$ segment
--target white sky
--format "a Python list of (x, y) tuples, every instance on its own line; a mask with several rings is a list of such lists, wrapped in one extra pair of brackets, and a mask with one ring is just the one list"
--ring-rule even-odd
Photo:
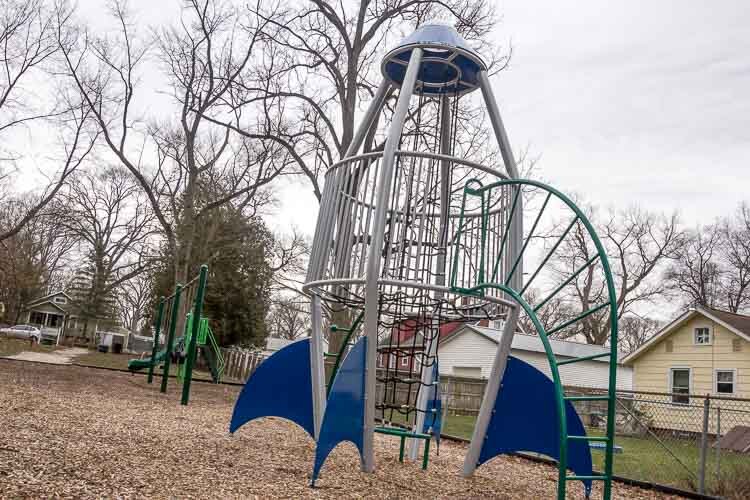
[[(539, 0), (503, 0), (498, 7), (504, 19), (497, 34), (500, 43), (513, 42), (513, 56), (510, 68), (492, 79), (508, 133), (515, 148), (530, 147), (532, 155), (540, 155), (538, 175), (565, 192), (576, 192), (597, 205), (623, 207), (637, 203), (650, 210), (669, 213), (678, 210), (688, 226), (710, 222), (716, 217), (733, 211), (740, 201), (750, 199), (750, 27), (750, 4), (742, 1), (653, 1), (603, 2), (596, 0), (565, 2)], [(285, 202), (273, 219), (280, 227), (293, 224), (312, 232), (316, 205), (306, 186), (293, 186), (284, 191)]]
[[(611, 2), (580, 0), (573, 3), (547, 0), (501, 0), (498, 8), (503, 19), (496, 36), (502, 45), (511, 40), (514, 51), (510, 68), (492, 79), (513, 147), (529, 147), (533, 155), (540, 155), (538, 175), (565, 192), (576, 192), (595, 204), (623, 207), (636, 202), (650, 210), (666, 212), (679, 211), (687, 225), (701, 224), (732, 211), (742, 199), (749, 199), (750, 163), (750, 4), (740, 0), (715, 2), (674, 0)], [(311, 235), (318, 207), (307, 184), (285, 185), (278, 208), (269, 220), (279, 231), (293, 224)], [(154, 25), (179, 15), (179, 1), (130, 0), (143, 22)], [(104, 27), (104, 0), (80, 0), (79, 11), (97, 27)]]

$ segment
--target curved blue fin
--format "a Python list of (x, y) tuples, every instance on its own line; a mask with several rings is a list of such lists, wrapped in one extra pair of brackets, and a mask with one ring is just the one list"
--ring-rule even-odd
[(250, 377), (243, 388), (235, 404), (229, 430), (232, 434), (241, 426), (254, 419), (267, 416), (274, 416), (287, 419), (299, 425), (314, 437), (314, 425), (310, 360), (310, 339), (304, 339), (290, 344), (273, 354), (260, 364)]
[[(509, 358), (502, 384), (487, 431), (480, 455), (478, 465), (483, 464), (498, 455), (522, 451), (540, 453), (559, 460), (559, 430), (553, 382), (538, 369), (512, 356)], [(568, 441), (567, 466), (579, 476), (592, 476), (592, 459), (588, 441)], [(585, 429), (573, 405), (566, 400), (566, 413), (568, 434), (581, 436), (586, 435)], [(591, 480), (585, 480), (584, 485), (587, 495), (591, 492)]]
[(356, 445), (362, 457), (364, 430), (365, 363), (366, 357), (366, 337), (362, 337), (351, 350), (345, 359), (334, 379), (328, 400), (316, 447), (314, 466), (312, 476), (312, 484), (316, 480), (323, 464), (332, 450), (340, 443), (344, 441), (350, 441)]

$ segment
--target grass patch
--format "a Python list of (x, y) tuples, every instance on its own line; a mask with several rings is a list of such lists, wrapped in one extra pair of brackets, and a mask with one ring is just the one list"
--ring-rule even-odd
[[(694, 489), (700, 461), (700, 442), (668, 437), (660, 437), (662, 444), (650, 436), (642, 437), (616, 436), (615, 445), (622, 447), (622, 453), (614, 454), (614, 473), (619, 476), (638, 480), (690, 489)], [(727, 478), (737, 475), (724, 473), (748, 467), (748, 456), (722, 450), (719, 459), (722, 478), (717, 479), (716, 468), (716, 451), (709, 445), (706, 464), (706, 486), (708, 491), (719, 494), (729, 489)], [(475, 416), (447, 415), (442, 429), (445, 434), (470, 439), (474, 428)], [(604, 467), (604, 451), (592, 450), (594, 468), (601, 471)], [(588, 435), (604, 435), (603, 431), (599, 429), (587, 429)]]
[(54, 345), (50, 345), (31, 343), (29, 340), (13, 338), (0, 335), (0, 355), (2, 357), (15, 355), (25, 351), (40, 352), (51, 352), (58, 347)]

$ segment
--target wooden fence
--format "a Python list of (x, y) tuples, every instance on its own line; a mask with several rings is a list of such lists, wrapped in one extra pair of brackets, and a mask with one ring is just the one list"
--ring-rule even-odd
[(234, 381), (244, 383), (265, 358), (265, 355), (259, 351), (221, 348), (221, 352), (225, 362), (223, 379), (230, 381)]

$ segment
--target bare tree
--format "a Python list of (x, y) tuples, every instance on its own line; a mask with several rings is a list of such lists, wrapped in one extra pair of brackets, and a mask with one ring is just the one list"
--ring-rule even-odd
[(267, 320), (270, 336), (291, 340), (294, 340), (308, 334), (310, 326), (309, 310), (308, 303), (304, 301), (299, 301), (296, 297), (290, 296), (280, 296), (275, 299), (271, 307)]
[(142, 273), (120, 284), (114, 295), (120, 315), (121, 324), (132, 333), (138, 334), (143, 330), (144, 322), (148, 316), (148, 310), (151, 304), (153, 279), (151, 275), (147, 273)]
[[(72, 251), (76, 243), (76, 238), (59, 225), (59, 219), (64, 210), (58, 202), (52, 202), (12, 236), (0, 242), (0, 302), (5, 303), (8, 308), (7, 318), (17, 322), (23, 306), (31, 300), (51, 292), (60, 290), (64, 281), (64, 275), (72, 256)], [(14, 224), (20, 216), (28, 211), (35, 201), (22, 198), (5, 204), (0, 207), (0, 231)]]
[(689, 232), (679, 249), (676, 261), (666, 270), (665, 277), (672, 290), (677, 292), (687, 299), (687, 305), (693, 305), (697, 304), (709, 307), (717, 307), (720, 303), (720, 287), (723, 271), (719, 262), (719, 257), (722, 233), (717, 225), (706, 225)]
[[(86, 319), (99, 318), (114, 300), (114, 295), (122, 284), (148, 270), (152, 263), (153, 251), (149, 249), (149, 239), (154, 233), (154, 217), (150, 205), (131, 176), (123, 167), (110, 167), (96, 173), (82, 172), (73, 179), (64, 198), (69, 208), (69, 213), (61, 218), (61, 222), (70, 233), (78, 237), (83, 266), (79, 266), (81, 270), (85, 269), (86, 280), (80, 283), (74, 298), (81, 318)], [(84, 336), (86, 336), (87, 322), (84, 322)]]
[(724, 278), (721, 282), (721, 294), (724, 302), (729, 311), (736, 313), (750, 307), (750, 206), (746, 203), (741, 203), (734, 215), (723, 220), (720, 225), (723, 242), (721, 246), (721, 259), (725, 268)]
[(627, 354), (632, 352), (642, 345), (658, 332), (662, 325), (662, 323), (652, 318), (645, 317), (634, 314), (630, 314), (620, 318), (618, 325), (619, 329), (618, 342), (618, 349), (622, 352)]
[[(677, 215), (665, 216), (654, 214), (635, 207), (625, 210), (609, 210), (604, 221), (597, 217), (596, 210), (589, 207), (590, 218), (597, 230), (609, 258), (616, 289), (617, 318), (622, 318), (633, 312), (640, 305), (652, 303), (664, 295), (667, 289), (665, 282), (656, 278), (662, 266), (678, 256), (682, 236)], [(607, 301), (608, 289), (599, 265), (590, 266), (567, 287), (564, 300), (573, 307), (575, 314), (581, 314)], [(571, 234), (562, 244), (554, 263), (555, 273), (561, 281), (570, 276), (572, 272), (593, 256), (595, 251), (583, 227), (577, 224)], [(564, 337), (582, 336), (587, 343), (603, 345), (609, 340), (610, 328), (607, 308), (589, 316), (561, 332)]]
[[(71, 11), (64, 3), (54, 9), (44, 0), (8, 0), (0, 11), (0, 73), (0, 144), (7, 144), (9, 139), (15, 135), (17, 140), (20, 131), (40, 124), (53, 124), (62, 154), (49, 158), (49, 163), (55, 167), (48, 183), (34, 199), (34, 203), (25, 203), (26, 211), (17, 214), (17, 218), (6, 226), (0, 233), (0, 241), (14, 236), (39, 213), (57, 194), (71, 174), (80, 166), (91, 151), (96, 140), (97, 132), (89, 130), (89, 108), (81, 103), (79, 93), (56, 83), (52, 61), (59, 50), (54, 28), (57, 19), (61, 26), (66, 26)], [(10, 197), (5, 191), (10, 190), (9, 177), (22, 160), (18, 152), (0, 149), (0, 202)], [(46, 96), (39, 92), (40, 87), (48, 91)], [(29, 166), (24, 164), (27, 176)], [(47, 77), (47, 81), (42, 81), (42, 77)]]
[[(58, 41), (65, 59), (68, 73), (84, 96), (109, 149), (136, 179), (148, 198), (160, 226), (173, 262), (175, 281), (184, 281), (193, 265), (195, 235), (198, 226), (208, 213), (232, 202), (251, 207), (258, 195), (275, 179), (284, 173), (290, 160), (286, 151), (270, 141), (238, 139), (227, 128), (214, 126), (203, 118), (227, 99), (240, 74), (249, 67), (256, 45), (264, 35), (261, 27), (252, 25), (253, 20), (241, 16), (235, 8), (213, 0), (193, 0), (184, 2), (182, 22), (176, 27), (158, 30), (154, 41), (139, 38), (128, 10), (122, 2), (112, 3), (112, 13), (121, 28), (116, 37), (93, 37), (86, 32), (58, 31)], [(152, 41), (169, 82), (167, 91), (174, 105), (172, 119), (154, 123), (145, 130), (139, 127), (139, 120), (132, 117), (132, 107), (139, 90), (139, 75)], [(238, 36), (239, 26), (244, 26), (251, 37)]]
[[(352, 141), (356, 114), (362, 99), (373, 96), (379, 79), (379, 60), (386, 50), (415, 27), (436, 18), (450, 18), (461, 32), (490, 58), (490, 66), (496, 70), (502, 69), (510, 58), (489, 44), (487, 36), (497, 21), (492, 2), (460, 0), (370, 0), (348, 5), (320, 0), (307, 2), (259, 3), (248, 7), (250, 15), (257, 20), (250, 35), (261, 34), (259, 56), (252, 72), (243, 73), (235, 80), (227, 105), (234, 115), (231, 120), (212, 115), (206, 118), (250, 138), (270, 141), (284, 148), (293, 159), (296, 169), (309, 183), (315, 197), (320, 201), (322, 173), (342, 157)], [(481, 139), (488, 130), (478, 109), (468, 106), (461, 109), (469, 119), (460, 121), (472, 128), (465, 145), (466, 152), (481, 150), (489, 142)], [(372, 135), (367, 141), (366, 149), (375, 148)]]

